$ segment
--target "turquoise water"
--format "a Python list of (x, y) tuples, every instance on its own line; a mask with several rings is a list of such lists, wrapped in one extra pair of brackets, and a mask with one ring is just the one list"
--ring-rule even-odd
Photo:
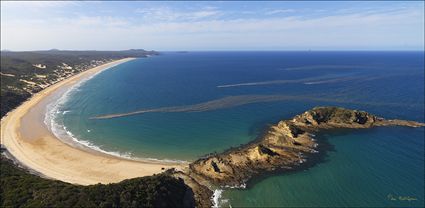
[[(423, 52), (205, 52), (173, 53), (169, 52), (158, 56), (130, 61), (105, 71), (96, 76), (69, 93), (63, 104), (58, 106), (55, 122), (64, 126), (73, 137), (105, 151), (132, 157), (191, 161), (208, 153), (219, 151), (251, 141), (261, 134), (268, 126), (282, 119), (289, 118), (317, 105), (334, 105), (365, 110), (384, 117), (424, 121), (424, 67)], [(330, 149), (324, 153), (323, 160), (308, 170), (275, 175), (251, 182), (245, 190), (230, 189), (224, 191), (221, 201), (222, 206), (309, 206), (424, 206), (424, 129), (389, 127), (357, 131), (345, 131), (323, 135), (319, 137)], [(155, 112), (111, 119), (97, 120), (89, 118), (99, 115), (130, 112), (139, 110), (189, 105), (184, 112)], [(201, 112), (192, 112), (189, 106), (240, 94), (255, 97), (259, 102), (248, 104), (244, 97), (237, 97), (236, 101), (207, 103)], [(274, 102), (264, 102), (264, 95), (293, 96)], [(416, 200), (406, 201), (406, 196)]]
[[(257, 207), (261, 206), (312, 207), (320, 206), (331, 207), (345, 207), (349, 206), (360, 207), (386, 207), (399, 206), (404, 207), (423, 206), (424, 184), (424, 169), (423, 150), (424, 144), (423, 137), (424, 133), (423, 129), (390, 128), (380, 128), (371, 130), (351, 132), (349, 134), (331, 135), (325, 136), (333, 146), (334, 150), (329, 152), (324, 161), (310, 169), (293, 173), (269, 177), (254, 184), (252, 188), (244, 190), (233, 190), (224, 192), (224, 198), (230, 199), (230, 204), (243, 207), (252, 206)], [(416, 201), (399, 200), (398, 196), (416, 198)], [(405, 143), (409, 143), (410, 148), (406, 149)], [(396, 197), (398, 200), (389, 200)]]

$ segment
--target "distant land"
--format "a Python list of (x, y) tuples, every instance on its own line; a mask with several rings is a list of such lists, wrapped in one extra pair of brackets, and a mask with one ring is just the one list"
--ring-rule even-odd
[(87, 51), (77, 51), (52, 49), (43, 51), (22, 51), (18, 52), (5, 50), (1, 51), (1, 117), (27, 99), (33, 94), (49, 86), (75, 74), (100, 65), (116, 60), (128, 57), (133, 57), (138, 58), (153, 55), (158, 55), (159, 53), (155, 51), (149, 51), (142, 49), (134, 49), (118, 51), (97, 51), (93, 50)]
[[(58, 89), (64, 83), (75, 84), (85, 76), (104, 70), (100, 68), (131, 58), (142, 58), (160, 54), (159, 52), (136, 49), (120, 51), (70, 51), (53, 49), (44, 51), (29, 51), (23, 52), (1, 51), (1, 106), (2, 126), (0, 194), (0, 206), (51, 207), (212, 207), (215, 194), (214, 188), (227, 186), (244, 188), (253, 179), (278, 171), (294, 171), (317, 165), (317, 158), (326, 152), (314, 137), (321, 132), (337, 129), (364, 129), (382, 126), (424, 127), (424, 123), (399, 119), (388, 120), (366, 112), (337, 107), (317, 107), (268, 127), (265, 132), (253, 141), (220, 153), (211, 153), (190, 163), (181, 164), (180, 168), (159, 163), (145, 163), (117, 157), (110, 157), (86, 151), (82, 157), (63, 153), (79, 148), (69, 146), (60, 149), (61, 145), (66, 146), (55, 137), (51, 137), (55, 142), (49, 143), (45, 137), (40, 137), (39, 144), (28, 144), (20, 133), (22, 120), (44, 97)], [(97, 119), (110, 119), (148, 112), (194, 112), (226, 106), (233, 106), (256, 102), (260, 100), (270, 101), (287, 99), (282, 96), (234, 96), (188, 106), (170, 107), (95, 117)], [(53, 171), (36, 171), (31, 165), (39, 166), (48, 159), (59, 161), (59, 165), (51, 167)], [(142, 170), (146, 171), (148, 165), (152, 165), (156, 167), (155, 172), (140, 178)], [(221, 85), (227, 88), (236, 86), (257, 85), (266, 82), (254, 82), (229, 85)], [(128, 162), (124, 164), (117, 175), (116, 167), (114, 173), (111, 167), (123, 161)], [(16, 157), (20, 153), (22, 158), (36, 158), (34, 164)], [(102, 170), (87, 165), (90, 160), (99, 165)], [(90, 171), (99, 173), (86, 176), (84, 183), (80, 178)], [(82, 175), (71, 175), (71, 170)], [(39, 145), (47, 149), (32, 147)], [(32, 138), (34, 133), (30, 130)]]

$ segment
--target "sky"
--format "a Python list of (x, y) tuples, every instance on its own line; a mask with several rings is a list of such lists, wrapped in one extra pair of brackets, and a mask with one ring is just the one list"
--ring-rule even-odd
[(340, 1), (336, 2), (295, 1), (251, 2), (232, 1), (175, 2), (162, 1), (158, 2), (135, 1), (123, 2), (64, 1), (23, 2), (13, 1), (1, 1), (1, 50), (46, 50), (51, 49), (82, 50), (120, 50), (141, 48), (151, 50), (165, 51), (228, 50), (424, 50), (424, 2), (379, 2), (375, 1), (359, 2)]

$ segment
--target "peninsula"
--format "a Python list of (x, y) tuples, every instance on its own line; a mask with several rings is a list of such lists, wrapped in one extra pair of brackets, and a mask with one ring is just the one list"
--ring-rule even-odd
[(189, 174), (193, 177), (208, 181), (215, 185), (224, 186), (242, 186), (253, 177), (267, 172), (280, 170), (285, 171), (296, 169), (313, 157), (318, 152), (319, 144), (313, 137), (322, 130), (343, 129), (362, 129), (383, 126), (396, 126), (419, 127), (425, 126), (425, 124), (413, 121), (399, 120), (388, 120), (368, 113), (363, 111), (353, 110), (335, 107), (316, 107), (290, 119), (281, 121), (277, 124), (270, 127), (264, 135), (255, 141), (237, 148), (226, 151), (220, 154), (215, 154), (208, 157), (199, 159), (191, 164)]
[[(181, 163), (158, 161), (137, 161), (113, 156), (91, 150), (83, 149), (64, 143), (53, 135), (42, 122), (45, 112), (45, 106), (68, 88), (84, 79), (118, 64), (132, 60), (132, 58), (121, 58), (97, 63), (90, 69), (63, 74), (39, 91), (30, 91), (31, 98), (14, 109), (7, 111), (1, 122), (1, 143), (4, 154), (9, 156), (22, 166), (43, 177), (81, 185), (117, 183), (121, 186), (129, 182), (119, 182), (126, 179), (142, 177), (142, 181), (151, 179), (144, 177), (159, 174), (151, 180), (167, 180), (164, 186), (172, 183), (181, 188), (179, 197), (184, 199), (184, 204), (195, 204), (199, 207), (211, 207), (212, 188), (219, 186), (243, 187), (249, 180), (273, 171), (292, 171), (301, 168), (307, 163), (314, 165), (314, 159), (320, 150), (320, 138), (314, 138), (322, 130), (345, 129), (362, 129), (383, 126), (396, 126), (421, 127), (425, 124), (413, 121), (399, 120), (388, 120), (363, 111), (353, 110), (336, 107), (317, 107), (296, 116), (289, 120), (283, 120), (267, 129), (266, 133), (254, 141), (218, 154), (210, 154), (191, 163)], [(222, 107), (266, 101), (282, 100), (287, 97), (269, 97), (236, 96), (209, 102), (187, 106), (155, 109), (151, 112), (194, 112)], [(144, 112), (103, 116), (103, 118), (112, 118)], [(4, 89), (14, 89), (14, 82), (7, 82)], [(1, 76), (14, 77), (12, 71), (5, 71)], [(69, 184), (64, 186), (75, 186), (83, 192), (89, 190), (76, 185)], [(94, 186), (107, 189), (115, 186)], [(33, 67), (45, 67), (39, 64)], [(131, 182), (140, 183), (139, 179)], [(60, 68), (66, 71), (69, 67)], [(41, 81), (33, 80), (35, 84)], [(92, 203), (88, 198), (86, 203)]]

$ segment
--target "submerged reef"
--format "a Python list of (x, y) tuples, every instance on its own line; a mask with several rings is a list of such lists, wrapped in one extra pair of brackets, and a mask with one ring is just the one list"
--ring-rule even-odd
[[(358, 102), (353, 100), (349, 100), (341, 99), (318, 95), (283, 95), (279, 94), (263, 95), (244, 95), (228, 96), (208, 101), (190, 105), (174, 106), (146, 109), (141, 109), (136, 111), (121, 113), (108, 114), (100, 115), (95, 115), (89, 119), (111, 119), (115, 118), (124, 117), (149, 113), (156, 113), (163, 112), (161, 113), (190, 112), (202, 112), (222, 109), (235, 107), (249, 104), (258, 103), (272, 102), (283, 101), (298, 101), (302, 100), (317, 101), (327, 102), (344, 103), (350, 103), (357, 104), (359, 103), (367, 105), (384, 106), (410, 106), (405, 104), (399, 103), (390, 103), (368, 102)], [(313, 84), (317, 82), (311, 82), (308, 84)], [(326, 82), (331, 82), (331, 80), (327, 80)], [(323, 81), (316, 81), (319, 82), (325, 82)]]
[(278, 170), (285, 171), (294, 170), (313, 157), (318, 152), (319, 144), (314, 137), (321, 130), (344, 129), (362, 129), (380, 126), (397, 126), (418, 127), (425, 126), (425, 124), (413, 121), (399, 120), (388, 120), (368, 113), (363, 111), (353, 110), (336, 107), (317, 107), (296, 116), (289, 120), (284, 120), (270, 127), (263, 136), (252, 142), (237, 148), (231, 149), (219, 154), (214, 154), (197, 160), (190, 164), (188, 173), (191, 177), (210, 182), (211, 184), (221, 186), (243, 186), (249, 180), (264, 173), (270, 172)]

